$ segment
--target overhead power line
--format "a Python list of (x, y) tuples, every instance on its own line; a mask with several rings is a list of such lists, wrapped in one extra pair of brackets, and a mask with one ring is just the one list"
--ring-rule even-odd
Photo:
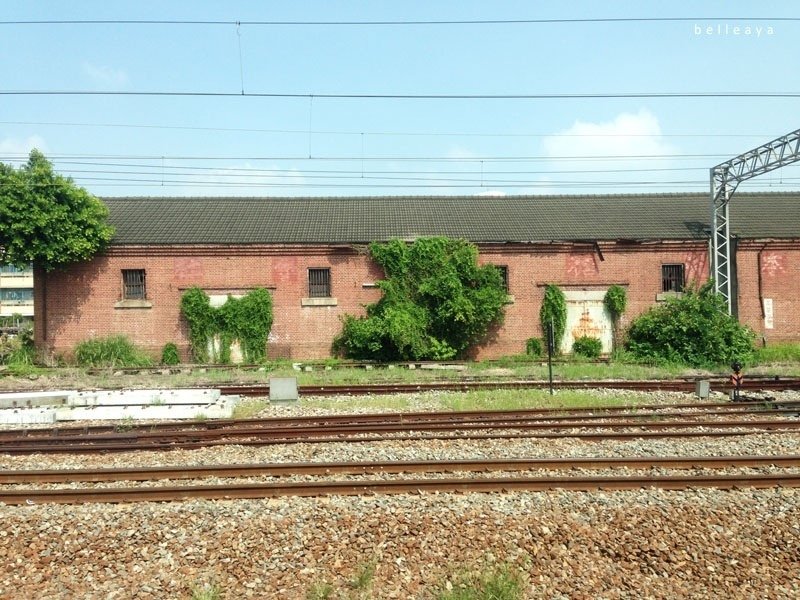
[(705, 16), (685, 17), (633, 17), (557, 18), (485, 19), (419, 20), (367, 20), (359, 21), (351, 20), (329, 21), (287, 20), (253, 21), (225, 20), (160, 20), (106, 19), (36, 20), (0, 20), (0, 25), (149, 25), (216, 26), (441, 26), (464, 25), (536, 25), (561, 24), (641, 23), (698, 22), (793, 22), (800, 21), (798, 17)]
[(758, 98), (800, 98), (800, 92), (770, 92), (758, 91), (736, 92), (732, 91), (716, 92), (615, 92), (593, 93), (550, 93), (528, 94), (400, 94), (378, 93), (304, 93), (282, 92), (244, 92), (176, 91), (121, 91), (93, 90), (0, 90), (0, 95), (7, 96), (131, 96), (154, 97), (239, 97), (305, 99), (347, 99), (428, 100), (512, 100), (619, 99), (672, 98), (681, 99)]
[(116, 123), (63, 122), (52, 121), (0, 121), (4, 125), (20, 125), (111, 128), (149, 129), (258, 133), (313, 135), (387, 136), (432, 137), (504, 137), (513, 138), (536, 137), (597, 138), (625, 138), (648, 137), (677, 138), (771, 138), (776, 136), (771, 134), (733, 133), (682, 133), (662, 134), (640, 133), (548, 133), (526, 132), (507, 133), (439, 131), (440, 132), (400, 131), (312, 130), (302, 129), (288, 129), (198, 126), (151, 124)]

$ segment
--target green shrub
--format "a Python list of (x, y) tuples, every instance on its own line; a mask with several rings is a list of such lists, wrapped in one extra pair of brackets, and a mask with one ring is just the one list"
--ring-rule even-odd
[(526, 355), (534, 357), (541, 357), (544, 353), (544, 346), (543, 341), (539, 338), (529, 338), (526, 342)]
[(734, 359), (746, 364), (753, 359), (755, 335), (751, 329), (738, 323), (727, 311), (727, 306), (723, 297), (714, 291), (712, 282), (708, 282), (698, 290), (687, 289), (680, 297), (670, 298), (662, 305), (654, 307), (634, 320), (628, 329), (625, 349), (641, 360), (648, 360), (658, 363), (677, 363), (697, 367), (711, 367), (730, 364)]
[(411, 245), (398, 239), (384, 244), (374, 243), (370, 245), (371, 256), (384, 270), (386, 278), (377, 284), (383, 294), (378, 302), (367, 307), (365, 317), (344, 316), (342, 331), (334, 340), (333, 349), (336, 354), (350, 358), (386, 362), (401, 360), (443, 360), (464, 356), (470, 347), (482, 339), (492, 326), (502, 321), (507, 296), (499, 270), (491, 265), (478, 266), (477, 248), (468, 242), (440, 237), (420, 238)]
[(132, 342), (124, 335), (117, 335), (103, 338), (96, 338), (80, 342), (75, 348), (75, 357), (78, 365), (88, 367), (124, 367), (147, 366), (152, 365), (152, 360), (145, 354), (134, 346)]
[(592, 359), (598, 358), (602, 352), (602, 343), (600, 339), (586, 336), (582, 336), (574, 340), (572, 348), (572, 353), (578, 355)]
[(605, 295), (603, 300), (604, 306), (614, 322), (618, 321), (619, 319), (625, 311), (627, 306), (627, 294), (624, 287), (617, 285), (610, 286)]
[(553, 352), (558, 355), (565, 330), (567, 313), (565, 293), (557, 286), (551, 284), (546, 287), (542, 304), (540, 310), (540, 322), (544, 339), (547, 340), (548, 325), (552, 323), (553, 329)]
[(175, 343), (170, 342), (165, 344), (162, 350), (161, 357), (161, 364), (166, 365), (176, 365), (180, 363), (180, 359), (177, 347)]
[(36, 354), (33, 342), (33, 326), (29, 323), (20, 327), (17, 334), (13, 335), (9, 334), (0, 334), (0, 364), (8, 365), (16, 367), (28, 367), (34, 365)]

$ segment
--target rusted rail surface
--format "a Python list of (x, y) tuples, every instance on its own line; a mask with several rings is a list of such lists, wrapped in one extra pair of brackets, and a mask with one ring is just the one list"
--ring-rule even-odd
[(781, 456), (663, 457), (635, 457), (631, 458), (613, 457), (589, 458), (472, 460), (353, 462), (311, 462), (247, 464), (96, 469), (13, 470), (0, 472), (0, 484), (136, 481), (151, 481), (168, 479), (233, 478), (260, 476), (280, 477), (302, 475), (325, 475), (338, 474), (357, 475), (375, 473), (397, 474), (402, 473), (433, 473), (588, 469), (703, 469), (775, 467), (800, 467), (800, 455)]
[(688, 418), (677, 421), (665, 420), (643, 420), (632, 419), (596, 421), (533, 421), (522, 419), (456, 421), (452, 422), (433, 420), (427, 421), (350, 423), (334, 425), (304, 425), (269, 427), (245, 427), (225, 429), (190, 430), (162, 432), (111, 433), (69, 437), (57, 436), (0, 440), (0, 453), (7, 446), (19, 446), (43, 444), (63, 445), (86, 444), (99, 444), (107, 442), (127, 442), (132, 445), (158, 443), (244, 438), (302, 438), (337, 435), (342, 436), (406, 432), (445, 431), (454, 433), (466, 431), (497, 430), (616, 430), (627, 429), (646, 430), (693, 429), (720, 430), (746, 427), (764, 430), (800, 430), (800, 419), (751, 419), (705, 420)]
[[(543, 420), (559, 422), (600, 420), (621, 417), (632, 419), (675, 418), (731, 415), (794, 415), (800, 411), (799, 401), (731, 403), (695, 403), (689, 404), (605, 406), (586, 408), (551, 408), (481, 411), (443, 411), (322, 415), (314, 416), (274, 417), (243, 419), (218, 419), (188, 423), (184, 421), (153, 423), (125, 424), (125, 430), (131, 433), (142, 432), (198, 431), (250, 427), (297, 426), (315, 424), (319, 426), (366, 423), (410, 423), (424, 421), (466, 422), (477, 420), (488, 422), (512, 420)], [(25, 428), (0, 430), (0, 441), (20, 438), (47, 437), (70, 437), (119, 432), (120, 426), (116, 424)]]
[(200, 498), (209, 499), (253, 499), (292, 496), (304, 496), (311, 497), (337, 495), (406, 494), (453, 492), (471, 493), (485, 492), (536, 491), (569, 490), (578, 491), (615, 490), (635, 490), (646, 488), (677, 490), (702, 487), (727, 489), (742, 488), (800, 487), (800, 474), (771, 474), (767, 475), (703, 475), (681, 476), (585, 477), (547, 477), (525, 478), (511, 477), (491, 478), (415, 479), (368, 481), (323, 481), (292, 483), (184, 486), (178, 487), (142, 487), (0, 491), (0, 501), (6, 504), (75, 503), (109, 503), (155, 501), (177, 501)]
[(160, 451), (178, 449), (197, 449), (207, 447), (233, 445), (253, 447), (304, 443), (308, 444), (331, 443), (368, 443), (394, 441), (465, 440), (536, 439), (574, 439), (589, 441), (680, 438), (705, 438), (737, 437), (761, 434), (785, 433), (785, 431), (747, 428), (742, 425), (741, 429), (729, 430), (678, 431), (672, 430), (646, 431), (612, 431), (598, 432), (579, 430), (567, 433), (557, 432), (544, 432), (530, 433), (521, 431), (512, 433), (472, 434), (468, 433), (446, 434), (435, 433), (394, 435), (388, 434), (374, 436), (366, 434), (310, 437), (264, 437), (241, 439), (233, 438), (210, 440), (152, 441), (134, 446), (129, 442), (112, 442), (83, 444), (79, 443), (12, 445), (0, 446), (0, 454), (14, 455), (44, 453), (56, 453), (69, 454), (144, 451)]
[[(418, 383), (392, 383), (349, 385), (306, 385), (298, 387), (300, 395), (315, 396), (413, 393), (427, 391), (458, 391), (462, 392), (480, 390), (513, 389), (540, 389), (549, 387), (549, 382), (540, 380), (519, 381), (450, 381)], [(556, 389), (617, 389), (639, 391), (662, 391), (691, 392), (695, 391), (696, 381), (690, 380), (620, 380), (614, 381), (602, 380), (557, 381), (552, 384)], [(800, 378), (773, 378), (771, 379), (746, 379), (741, 389), (745, 391), (777, 391), (800, 390)], [(245, 396), (269, 396), (269, 385), (233, 385), (220, 387), (222, 394), (235, 394)], [(709, 379), (712, 390), (728, 391), (730, 383), (725, 379)]]

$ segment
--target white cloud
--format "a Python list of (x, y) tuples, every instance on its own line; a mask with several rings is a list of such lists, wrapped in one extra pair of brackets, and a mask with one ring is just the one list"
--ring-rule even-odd
[(47, 155), (48, 149), (47, 144), (43, 138), (37, 135), (33, 135), (23, 139), (9, 137), (0, 140), (0, 152), (4, 157), (7, 155), (22, 155), (26, 156), (35, 148)]
[(301, 171), (276, 165), (255, 165), (246, 163), (239, 165), (231, 165), (223, 168), (204, 170), (195, 172), (178, 169), (167, 164), (163, 170), (167, 173), (163, 178), (169, 182), (169, 187), (164, 187), (170, 195), (248, 196), (288, 196), (297, 195), (306, 179)]
[(85, 75), (94, 83), (101, 86), (121, 87), (126, 85), (129, 81), (127, 73), (123, 70), (110, 67), (92, 64), (85, 61), (82, 66)]
[[(581, 187), (564, 188), (564, 181), (586, 183), (585, 193), (629, 191), (638, 192), (647, 190), (664, 191), (668, 186), (653, 186), (642, 182), (667, 182), (676, 175), (658, 171), (675, 165), (667, 155), (679, 154), (679, 150), (664, 140), (658, 118), (648, 110), (643, 109), (635, 113), (621, 113), (610, 121), (596, 123), (577, 121), (570, 127), (544, 138), (542, 142), (544, 156), (550, 157), (548, 168), (554, 171), (579, 171), (567, 173), (553, 173), (542, 180), (555, 182), (547, 192), (560, 193), (582, 193)], [(611, 182), (641, 182), (637, 184), (612, 187)], [(599, 182), (594, 188), (590, 182)], [(661, 156), (665, 158), (643, 158)]]

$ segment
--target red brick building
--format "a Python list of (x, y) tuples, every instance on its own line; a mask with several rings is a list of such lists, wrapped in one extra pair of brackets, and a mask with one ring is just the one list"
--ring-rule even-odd
[[(157, 356), (166, 342), (175, 342), (188, 357), (187, 328), (179, 313), (180, 296), (188, 287), (200, 286), (217, 302), (257, 287), (266, 287), (273, 295), (274, 321), (267, 352), (272, 357), (313, 358), (327, 357), (342, 314), (363, 314), (363, 306), (379, 298), (374, 282), (383, 275), (367, 254), (368, 242), (442, 235), (467, 239), (478, 245), (481, 261), (504, 267), (509, 295), (505, 321), (474, 353), (480, 358), (522, 353), (528, 338), (541, 336), (538, 315), (545, 284), (557, 283), (567, 294), (569, 310), (565, 350), (574, 336), (585, 334), (601, 337), (608, 350), (609, 324), (600, 300), (612, 283), (627, 287), (629, 302), (623, 324), (669, 294), (709, 277), (709, 198), (702, 194), (599, 196), (309, 198), (106, 198), (116, 233), (109, 250), (91, 261), (47, 274), (35, 273), (35, 336), (39, 347), (53, 353), (69, 355), (80, 340), (120, 333)], [(766, 341), (800, 340), (800, 194), (739, 194), (731, 202), (735, 312)]]

